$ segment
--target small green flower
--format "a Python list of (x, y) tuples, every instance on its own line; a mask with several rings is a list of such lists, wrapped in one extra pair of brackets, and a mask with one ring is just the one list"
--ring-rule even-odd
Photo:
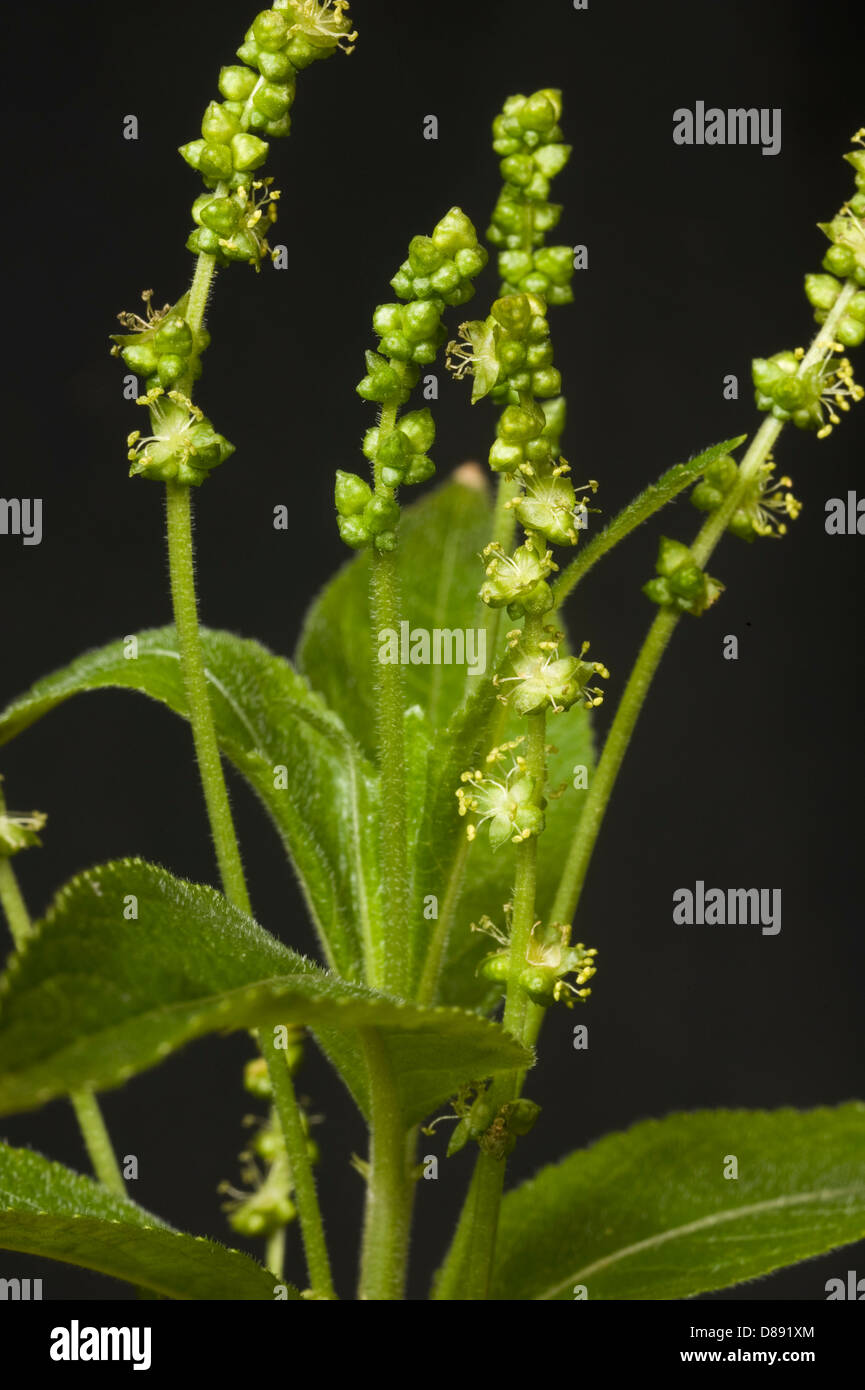
[[(473, 841), (480, 826), (488, 822), (490, 847), (495, 851), (508, 841), (518, 843), (541, 832), (544, 826), (543, 806), (537, 804), (538, 783), (526, 772), (525, 759), (519, 756), (514, 758), (502, 781), (478, 769), (462, 773), (462, 785), (456, 792), (461, 817), (471, 813), (477, 818), (467, 824), (467, 837)], [(496, 747), (487, 755), (486, 764), (504, 763), (506, 754), (521, 744), (519, 739)]]
[(26, 813), (3, 811), (0, 815), (0, 857), (7, 858), (26, 848), (42, 846), (38, 832), (42, 830), (47, 821), (45, 813), (34, 811)]
[[(592, 994), (587, 982), (598, 972), (595, 962), (598, 953), (595, 948), (587, 949), (582, 942), (570, 946), (571, 924), (551, 922), (545, 926), (539, 920), (533, 926), (523, 966), (519, 975), (520, 982), (534, 1003), (546, 1008), (557, 1002), (564, 1002), (569, 1009), (578, 998), (582, 1003)], [(478, 926), (472, 925), (472, 929), (483, 931), (500, 943), (502, 948), (484, 959), (480, 968), (482, 976), (496, 983), (507, 983), (511, 972), (510, 939), (510, 905), (506, 905), (507, 933), (502, 933), (488, 917), (482, 917)], [(573, 982), (566, 979), (570, 975), (574, 976)]]
[(150, 407), (153, 434), (142, 437), (140, 430), (128, 435), (130, 476), (139, 475), (161, 481), (175, 480), (182, 484), (196, 486), (202, 483), (212, 469), (225, 461), (234, 451), (234, 446), (216, 431), (200, 409), (178, 390), (165, 391), (157, 386), (138, 399), (137, 404)]
[(659, 577), (650, 581), (643, 586), (643, 592), (653, 603), (698, 616), (716, 601), (724, 587), (720, 582), (705, 574), (695, 562), (690, 550), (686, 545), (666, 537), (661, 537), (656, 570)]
[(536, 650), (526, 651), (518, 644), (510, 660), (513, 675), (493, 678), (496, 686), (513, 685), (509, 700), (518, 714), (525, 715), (544, 712), (561, 713), (579, 700), (589, 709), (603, 704), (603, 692), (587, 683), (595, 674), (609, 680), (609, 672), (602, 662), (587, 662), (582, 659), (589, 647), (587, 642), (583, 644), (579, 658), (572, 655), (560, 658), (558, 652), (562, 635), (549, 628), (550, 639), (541, 642)]
[(533, 594), (555, 568), (551, 552), (543, 547), (541, 543), (530, 537), (509, 557), (498, 543), (490, 543), (482, 553), (486, 563), (486, 579), (480, 591), (481, 600), (495, 609), (521, 603)]

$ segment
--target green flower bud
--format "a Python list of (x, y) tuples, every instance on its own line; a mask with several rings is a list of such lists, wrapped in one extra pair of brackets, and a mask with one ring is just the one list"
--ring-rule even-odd
[(187, 359), (173, 353), (165, 353), (159, 357), (157, 372), (159, 383), (167, 389), (175, 384), (184, 374), (187, 364)]
[(378, 536), (382, 533), (393, 531), (398, 523), (400, 514), (398, 504), (392, 499), (386, 497), (374, 495), (369, 502), (364, 510), (363, 517), (364, 522), (371, 535)]
[(249, 34), (244, 42), (236, 51), (238, 57), (251, 68), (258, 68), (259, 62), (259, 58), (261, 51), (258, 45), (251, 36), (252, 31), (250, 29)]
[(186, 357), (191, 353), (193, 345), (192, 332), (188, 324), (182, 317), (173, 316), (163, 320), (153, 339), (157, 351), (174, 353)]
[(808, 300), (815, 308), (827, 311), (832, 307), (841, 289), (841, 284), (833, 275), (806, 274), (805, 279), (805, 290)]
[(557, 123), (561, 112), (561, 104), (560, 93), (549, 90), (539, 91), (526, 99), (517, 116), (517, 120), (523, 129), (546, 133)]
[(403, 483), (407, 485), (417, 485), (427, 480), (435, 474), (435, 466), (432, 460), (426, 454), (412, 454), (407, 468), (402, 477)]
[(355, 474), (339, 470), (336, 474), (335, 489), (335, 504), (338, 512), (345, 518), (362, 512), (371, 500), (372, 492), (368, 483)]
[(247, 66), (222, 66), (219, 76), (218, 83), (220, 93), (226, 100), (243, 103), (247, 100), (256, 84), (256, 76)]
[(253, 39), (261, 49), (267, 51), (276, 51), (282, 48), (288, 39), (288, 26), (282, 14), (274, 9), (270, 9), (260, 12), (251, 25)]
[(521, 1098), (509, 1104), (507, 1119), (507, 1126), (513, 1133), (521, 1136), (529, 1133), (534, 1126), (541, 1110), (539, 1105), (525, 1098)]
[(259, 54), (257, 65), (261, 74), (270, 82), (285, 82), (289, 80), (294, 84), (295, 69), (287, 52), (263, 52)]
[(500, 417), (497, 426), (497, 436), (507, 444), (524, 443), (540, 433), (544, 425), (544, 418), (538, 407), (528, 408), (512, 405), (505, 408)]
[(857, 292), (850, 301), (847, 307), (847, 314), (851, 317), (861, 322), (865, 322), (865, 293)]
[(476, 249), (479, 245), (473, 224), (460, 208), (454, 206), (436, 225), (432, 234), (432, 239), (438, 249), (449, 256), (453, 256), (462, 249), (467, 248)]
[(405, 306), (391, 306), (399, 311), (402, 330), (407, 338), (412, 342), (433, 339), (442, 327), (440, 321), (441, 303), (436, 299), (413, 302)]
[(241, 209), (233, 199), (226, 197), (211, 198), (200, 208), (199, 215), (202, 224), (222, 237), (229, 238), (236, 230), (241, 220)]
[[(229, 178), (232, 172), (232, 157), (231, 148), (226, 144), (211, 142), (205, 142), (198, 155), (198, 162), (197, 166), (204, 179), (213, 182), (218, 182)], [(234, 139), (242, 139), (247, 137), (235, 136)]]
[[(568, 161), (572, 151), (572, 146), (557, 143), (543, 146), (534, 151), (531, 158), (546, 180), (558, 174)], [(545, 186), (544, 192), (539, 196), (546, 197), (548, 190)]]
[(152, 340), (137, 343), (133, 343), (121, 349), (121, 355), (124, 362), (133, 372), (140, 376), (146, 377), (157, 371), (158, 361), (158, 354)]
[(212, 101), (207, 107), (202, 120), (202, 135), (208, 143), (225, 144), (229, 142), (233, 136), (239, 132), (240, 126), (239, 121), (219, 103)]
[(865, 340), (865, 322), (853, 317), (849, 313), (845, 313), (841, 318), (836, 326), (835, 337), (839, 342), (846, 346), (857, 346)]
[(403, 389), (399, 375), (384, 359), (371, 351), (367, 351), (365, 355), (367, 368), (367, 374), (356, 387), (357, 393), (363, 398), (371, 401), (382, 402), (398, 397)]
[(377, 306), (373, 315), (373, 327), (375, 332), (382, 337), (394, 332), (400, 332), (402, 328), (404, 308), (413, 306), (404, 306), (397, 304), (386, 303)]
[(496, 439), (488, 455), (489, 464), (493, 471), (501, 473), (513, 473), (525, 459), (525, 453), (523, 447), (518, 444), (507, 444), (503, 439)]
[(218, 255), (220, 251), (219, 237), (217, 233), (202, 227), (192, 232), (188, 238), (186, 244), (187, 249), (196, 254), (203, 253), (210, 255)]
[(435, 424), (429, 407), (405, 414), (399, 421), (399, 430), (408, 441), (411, 452), (419, 454), (426, 453), (433, 443), (435, 438)]
[(414, 236), (410, 242), (408, 259), (411, 270), (416, 275), (422, 276), (429, 275), (440, 268), (445, 261), (445, 256), (432, 238), (424, 236)]
[(253, 135), (246, 133), (240, 133), (232, 138), (230, 146), (232, 163), (235, 170), (239, 172), (248, 172), (260, 167), (266, 158), (269, 148), (268, 143)]
[(372, 536), (362, 516), (358, 515), (351, 516), (338, 516), (337, 521), (340, 537), (351, 549), (361, 549), (367, 547), (371, 542)]
[(294, 87), (287, 84), (277, 84), (268, 82), (258, 89), (253, 98), (253, 106), (269, 121), (274, 121), (284, 116), (291, 107), (294, 97)]
[(854, 253), (846, 247), (839, 245), (832, 245), (826, 253), (822, 263), (825, 269), (843, 279), (851, 275), (856, 263)]

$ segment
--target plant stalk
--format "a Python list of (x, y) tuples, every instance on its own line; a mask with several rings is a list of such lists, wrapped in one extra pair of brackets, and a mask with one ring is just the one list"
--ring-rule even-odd
[(398, 1301), (403, 1297), (415, 1179), (411, 1171), (411, 1151), (413, 1132), (407, 1132), (401, 1116), (392, 1065), (379, 1034), (375, 1029), (363, 1029), (361, 1036), (368, 1071), (371, 1107), (370, 1128), (370, 1149), (359, 1290), (359, 1300)]
[[(407, 847), (404, 718), (405, 702), (403, 669), (399, 663), (381, 663), (376, 660), (378, 634), (385, 629), (399, 630), (400, 612), (399, 570), (396, 551), (382, 551), (372, 548), (370, 600), (373, 654), (377, 696), (376, 705), (377, 744), (381, 786), (380, 869), (387, 896), (385, 908), (390, 925), (391, 950), (386, 955), (384, 942), (380, 937), (373, 942), (373, 959), (367, 962), (368, 984), (403, 995), (407, 992), (408, 951), (406, 942), (410, 896)], [(384, 440), (395, 429), (397, 409), (396, 403), (383, 405), (379, 425), (379, 439)], [(385, 488), (380, 479), (380, 466), (375, 464), (375, 486), (377, 495), (392, 496), (392, 489)]]

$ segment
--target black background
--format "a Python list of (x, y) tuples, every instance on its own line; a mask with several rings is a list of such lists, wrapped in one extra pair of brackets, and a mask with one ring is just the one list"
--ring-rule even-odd
[[(566, 210), (554, 241), (587, 244), (589, 268), (575, 275), (576, 305), (554, 311), (553, 328), (571, 410), (564, 446), (576, 478), (599, 477), (608, 515), (670, 464), (719, 439), (757, 428), (748, 385), (750, 358), (807, 342), (813, 330), (801, 275), (818, 268), (825, 243), (816, 228), (853, 190), (843, 153), (865, 117), (850, 25), (835, 8), (831, 28), (809, 2), (623, 3), (595, 0), (581, 13), (566, 0), (425, 6), (358, 0), (358, 50), (301, 73), (290, 141), (275, 144), (269, 166), (284, 194), (274, 240), (288, 245), (290, 270), (234, 268), (217, 279), (200, 400), (238, 452), (195, 497), (202, 618), (291, 653), (307, 601), (345, 557), (332, 520), (333, 470), (362, 467), (358, 444), (372, 414), (355, 393), (373, 305), (383, 299), (409, 239), (458, 203), (484, 228), (500, 182), (488, 124), (509, 92), (561, 86), (573, 159), (554, 187)], [(815, 1106), (861, 1095), (861, 672), (856, 627), (863, 538), (824, 535), (824, 501), (858, 486), (865, 431), (865, 405), (825, 442), (785, 432), (777, 453), (806, 507), (784, 542), (725, 542), (710, 565), (728, 591), (704, 619), (681, 623), (638, 728), (585, 889), (579, 936), (601, 947), (603, 968), (588, 1010), (590, 1051), (572, 1051), (573, 1014), (552, 1010), (530, 1092), (545, 1107), (542, 1121), (513, 1157), (512, 1179), (635, 1119), (703, 1106)], [(201, 112), (254, 13), (252, 4), (156, 1), (145, 8), (103, 3), (15, 7), (3, 78), (5, 327), (2, 496), (44, 498), (44, 542), (37, 548), (0, 536), (3, 618), (0, 698), (6, 700), (83, 649), (170, 620), (159, 486), (126, 477), (124, 437), (141, 416), (122, 396), (122, 368), (106, 354), (115, 314), (152, 285), (156, 304), (178, 298), (192, 269), (184, 244), (199, 183), (174, 149), (197, 134)], [(214, 867), (187, 728), (160, 707), (114, 691), (71, 703), (1, 753), (9, 803), (50, 813), (44, 847), (16, 864), (33, 913), (80, 867), (137, 853), (193, 880), (214, 881)], [(238, 1072), (251, 1044), (244, 1036), (199, 1043), (103, 1099), (118, 1152), (138, 1154), (142, 1173), (132, 1195), (180, 1227), (232, 1241), (214, 1189), (235, 1171), (247, 1103)], [(614, 673), (598, 726), (604, 729), (652, 612), (638, 588), (652, 571), (659, 529), (688, 540), (698, 519), (684, 501), (593, 573), (572, 623)], [(362, 1188), (347, 1159), (365, 1148), (363, 1128), (340, 1085), (311, 1047), (299, 1085), (321, 1120), (319, 1177), (341, 1292), (352, 1289)], [(298, 893), (264, 813), (234, 778), (233, 793), (258, 918), (293, 947), (315, 949)], [(782, 933), (672, 926), (671, 893), (695, 882), (783, 888)], [(672, 111), (696, 104), (783, 108), (782, 152), (673, 145)], [(411, 1297), (421, 1298), (470, 1169), (466, 1153), (420, 1189)], [(488, 449), (492, 415), (441, 373), (436, 456), (440, 474)], [(3, 1136), (87, 1171), (71, 1108), (62, 1103), (2, 1123)], [(860, 1246), (721, 1297), (823, 1299), (826, 1279), (864, 1263)], [(124, 1284), (15, 1256), (7, 1273), (44, 1274), (48, 1297), (134, 1297)], [(285, 502), (297, 518), (290, 533), (272, 529), (273, 507)], [(470, 312), (482, 312), (497, 282), (491, 269)], [(722, 399), (724, 374), (738, 374), (741, 400)], [(287, 1274), (304, 1281), (294, 1230)], [(724, 635), (739, 636), (739, 661), (722, 659)], [(124, 115), (139, 117), (139, 140), (123, 140)], [(438, 116), (439, 140), (422, 139), (424, 115)]]

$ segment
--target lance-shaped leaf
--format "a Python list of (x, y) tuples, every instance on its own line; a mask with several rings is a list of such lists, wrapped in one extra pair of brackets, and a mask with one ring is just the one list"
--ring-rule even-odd
[(694, 456), (686, 463), (674, 465), (626, 506), (600, 531), (581, 547), (575, 559), (568, 564), (553, 586), (555, 600), (558, 606), (595, 564), (609, 551), (637, 527), (670, 502), (685, 488), (696, 481), (711, 464), (740, 446), (747, 437), (743, 435), (723, 441)]
[(273, 1300), (279, 1283), (282, 1297), (297, 1300), (299, 1293), (244, 1254), (204, 1238), (181, 1234), (131, 1201), (108, 1192), (97, 1183), (31, 1151), (0, 1144), (0, 1248), (69, 1263), (124, 1280), (168, 1298), (206, 1300)]
[[(223, 632), (201, 631), (209, 693), (220, 748), (248, 780), (266, 806), (293, 861), (322, 944), (325, 960), (347, 978), (362, 978), (363, 943), (371, 936), (371, 923), (380, 910), (376, 866), (377, 778), (341, 721), (286, 662), (257, 643)], [(188, 711), (175, 628), (169, 627), (139, 633), (134, 660), (126, 640), (90, 652), (39, 682), (0, 714), (0, 744), (5, 743), (71, 696), (107, 687), (125, 687), (155, 698), (186, 718)]]
[(366, 1070), (358, 1029), (379, 1029), (393, 1063), (406, 1123), (415, 1123), (469, 1080), (531, 1064), (532, 1056), (497, 1025), (456, 1009), (425, 1009), (398, 1001), (324, 971), (282, 945), (212, 888), (190, 884), (137, 859), (103, 865), (73, 879), (60, 893), (22, 952), (12, 957), (0, 988), (0, 1114), (28, 1109), (79, 1088), (107, 1089), (150, 1067), (187, 1042), (210, 1032), (297, 1023), (325, 1031), (344, 1079), (363, 1110), (366, 1104)]
[(588, 1299), (655, 1300), (679, 1299), (741, 1283), (865, 1237), (865, 1105), (854, 1103), (809, 1111), (703, 1111), (640, 1123), (624, 1133), (614, 1134), (552, 1166), (504, 1197), (491, 1297), (502, 1300), (571, 1300), (583, 1285)]

